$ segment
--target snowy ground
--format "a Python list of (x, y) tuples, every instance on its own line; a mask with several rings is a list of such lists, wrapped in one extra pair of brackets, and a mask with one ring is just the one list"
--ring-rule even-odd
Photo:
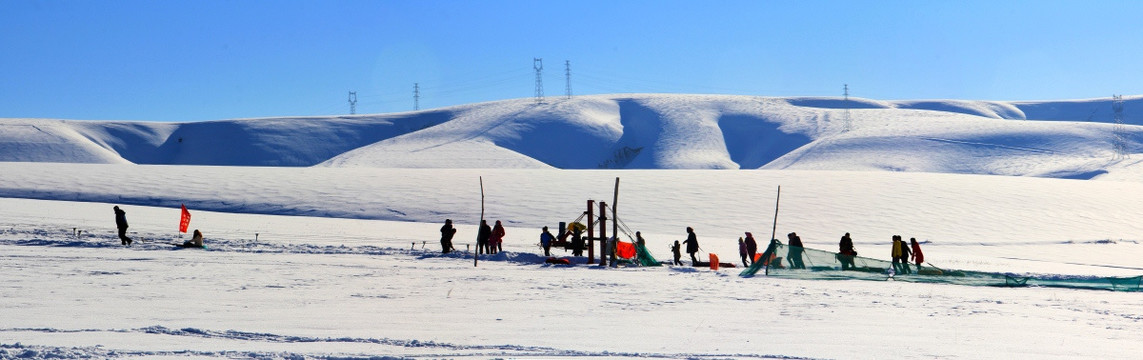
[[(668, 259), (667, 242), (683, 237), (682, 227), (695, 225), (705, 250), (731, 258), (739, 231), (769, 234), (776, 185), (784, 185), (778, 232), (799, 231), (810, 247), (832, 250), (840, 233), (850, 231), (865, 254), (888, 253), (888, 236), (898, 232), (925, 240), (926, 258), (943, 267), (977, 270), (1116, 276), (1143, 275), (1138, 264), (1142, 183), (958, 175), (795, 171), (655, 171), (270, 169), (27, 164), (8, 163), (0, 178), (0, 258), (0, 357), (61, 358), (105, 357), (310, 358), (398, 357), (407, 358), (544, 358), (573, 356), (607, 358), (1136, 358), (1143, 349), (1143, 306), (1138, 293), (1044, 288), (996, 288), (884, 281), (821, 281), (737, 276), (738, 269), (715, 271), (685, 267), (599, 269), (594, 266), (544, 266), (535, 245), (539, 227), (577, 214), (587, 197), (610, 200), (615, 175), (622, 178), (618, 210), (629, 226), (648, 235), (650, 249), (659, 259)], [(205, 231), (209, 250), (175, 249), (179, 198), (194, 203), (193, 194), (243, 206), (234, 210), (303, 209), (324, 216), (360, 208), (406, 213), (400, 221), (209, 212), (192, 207), (192, 227)], [(511, 220), (504, 254), (482, 260), (476, 268), (469, 254), (439, 255), (439, 221), (448, 216), (459, 222), (458, 247), (471, 243), (479, 210), (477, 175), (484, 176), (490, 217)], [(114, 238), (112, 203), (124, 207), (140, 244), (124, 249)], [(137, 190), (127, 202), (105, 202), (120, 186)], [(13, 197), (35, 197), (98, 202), (28, 200)], [(129, 202), (153, 202), (164, 207), (131, 206)], [(448, 215), (426, 211), (433, 208), (452, 208)], [(86, 231), (77, 239), (73, 227)]]

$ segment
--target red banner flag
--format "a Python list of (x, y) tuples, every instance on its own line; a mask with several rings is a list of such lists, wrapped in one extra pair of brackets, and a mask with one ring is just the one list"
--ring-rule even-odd
[(186, 233), (191, 219), (191, 216), (184, 203), (182, 206), (181, 219), (179, 227), (179, 231), (182, 233)]

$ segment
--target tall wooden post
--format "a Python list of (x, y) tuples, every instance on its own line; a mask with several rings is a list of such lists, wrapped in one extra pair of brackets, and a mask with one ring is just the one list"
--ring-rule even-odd
[(613, 233), (617, 238), (618, 234), (618, 227), (617, 208), (617, 204), (619, 184), (619, 177), (616, 177), (614, 193), (613, 198), (613, 202), (611, 203), (612, 215), (613, 229)]
[[(780, 184), (777, 189), (777, 195), (776, 197), (775, 212), (772, 233), (770, 244), (767, 245), (768, 249), (771, 245), (772, 247), (773, 239), (776, 239), (776, 227), (778, 216), (779, 207), (780, 201)], [(764, 274), (768, 276), (768, 270), (770, 266), (769, 259), (762, 259), (766, 265)]]
[[(618, 241), (618, 228), (617, 207), (617, 203), (619, 182), (619, 178), (617, 176), (613, 198), (613, 202), (611, 204), (612, 213), (613, 235)], [(611, 267), (616, 267), (618, 259), (617, 258), (616, 249), (610, 245), (613, 244), (609, 242), (609, 250), (610, 254), (609, 258)]]
[(605, 257), (608, 253), (607, 247), (609, 243), (606, 227), (607, 225), (606, 202), (599, 202), (600, 218), (600, 258), (599, 265), (606, 265), (607, 262)]
[[(485, 198), (482, 179), (482, 175), (479, 179), (480, 180), (481, 198), (481, 211), (480, 222), (478, 222), (477, 233), (477, 237), (479, 241), (480, 234), (480, 224), (484, 222), (485, 204)], [(474, 256), (474, 267), (477, 267), (479, 256), (480, 251), (479, 247), (479, 243), (477, 240), (477, 250), (473, 252)]]
[(594, 200), (587, 200), (587, 246), (589, 261), (588, 259), (588, 264), (594, 264), (594, 219)]

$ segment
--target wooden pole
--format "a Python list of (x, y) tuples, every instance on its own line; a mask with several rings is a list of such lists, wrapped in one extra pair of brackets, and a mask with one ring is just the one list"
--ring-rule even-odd
[[(618, 241), (618, 228), (617, 207), (617, 203), (619, 184), (619, 177), (616, 177), (615, 188), (613, 198), (613, 202), (611, 203), (612, 215), (613, 235)], [(617, 266), (617, 256), (615, 247), (612, 245), (618, 245), (609, 241), (608, 243), (610, 256), (609, 258), (610, 262), (610, 266), (615, 267)]]
[[(778, 216), (779, 207), (780, 201), (780, 186), (779, 184), (777, 191), (775, 210), (773, 225), (771, 240), (769, 242), (768, 247), (773, 244), (773, 239), (776, 239), (776, 227)], [(763, 263), (767, 264), (764, 274), (768, 276), (768, 270), (770, 266), (769, 259), (762, 259)]]
[(618, 227), (617, 208), (617, 204), (619, 185), (619, 177), (616, 177), (614, 193), (613, 198), (613, 202), (611, 203), (612, 215), (613, 229), (612, 233), (617, 237), (618, 235)]
[(609, 242), (606, 229), (607, 222), (606, 209), (606, 202), (601, 201), (599, 204), (600, 218), (599, 224), (600, 230), (599, 239), (600, 237), (600, 258), (599, 265), (604, 266), (608, 263), (606, 258), (608, 250), (607, 247)]
[(587, 200), (587, 215), (588, 219), (587, 228), (587, 246), (589, 261), (588, 259), (588, 264), (594, 264), (594, 228), (595, 224), (594, 211), (594, 200)]
[[(485, 208), (485, 196), (483, 186), (482, 177), (483, 176), (479, 177), (480, 182), (481, 196), (481, 211), (480, 222), (478, 222), (478, 228), (477, 235), (478, 241), (480, 236), (481, 226), (484, 220)], [(480, 252), (479, 243), (477, 242), (478, 249), (473, 252), (474, 256), (474, 267), (477, 267)]]

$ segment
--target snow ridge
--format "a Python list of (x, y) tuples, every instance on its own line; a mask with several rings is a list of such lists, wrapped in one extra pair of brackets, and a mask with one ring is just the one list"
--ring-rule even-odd
[[(1143, 152), (1143, 128), (1130, 118), (1125, 129), (1112, 127), (1111, 102), (1105, 99), (1031, 102), (944, 100), (883, 100), (797, 97), (785, 98), (723, 95), (626, 94), (583, 96), (537, 104), (530, 99), (508, 100), (405, 113), (349, 116), (242, 119), (185, 123), (163, 123), (26, 119), (0, 119), (0, 161), (122, 164), (398, 168), (661, 169), (793, 169), (962, 173), (1086, 179), (1104, 177), (1121, 165), (1121, 161), (1093, 161), (1113, 158), (1112, 133), (1119, 130), (1130, 152)], [(1126, 112), (1143, 108), (1143, 96), (1125, 99)], [(1021, 150), (1038, 146), (1051, 149), (1051, 153), (1029, 154)], [(946, 144), (933, 144), (925, 139), (946, 139)], [(977, 145), (990, 147), (982, 153)]]

